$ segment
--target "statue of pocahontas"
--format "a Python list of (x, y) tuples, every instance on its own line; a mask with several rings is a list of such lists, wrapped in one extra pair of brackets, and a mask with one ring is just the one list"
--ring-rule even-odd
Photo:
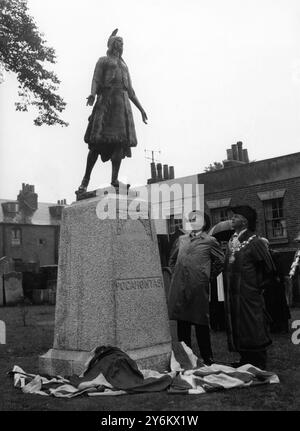
[(137, 146), (137, 141), (130, 101), (140, 110), (143, 122), (147, 125), (147, 116), (138, 99), (133, 89), (128, 68), (122, 57), (123, 49), (123, 39), (117, 35), (118, 29), (116, 29), (109, 38), (107, 55), (99, 59), (96, 65), (92, 82), (91, 94), (87, 99), (87, 105), (94, 106), (91, 116), (89, 117), (88, 126), (85, 135), (84, 140), (88, 145), (89, 150), (86, 169), (82, 182), (76, 194), (81, 194), (86, 192), (90, 179), (91, 173), (100, 154), (103, 163), (111, 159), (112, 165), (112, 170), (111, 185), (118, 188), (120, 184), (118, 178), (119, 171), (122, 159), (126, 157), (131, 157), (131, 147)]

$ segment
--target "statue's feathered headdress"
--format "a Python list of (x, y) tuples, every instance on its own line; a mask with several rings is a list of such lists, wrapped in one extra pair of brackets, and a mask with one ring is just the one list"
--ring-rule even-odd
[[(110, 55), (113, 49), (113, 45), (114, 41), (119, 40), (124, 40), (119, 36), (117, 36), (118, 30), (119, 29), (115, 29), (110, 36), (107, 43), (108, 48), (107, 55)], [(125, 64), (125, 63), (122, 57), (120, 57), (121, 61)]]
[(108, 48), (110, 48), (112, 44), (117, 37), (118, 29), (115, 29), (110, 36), (107, 43)]

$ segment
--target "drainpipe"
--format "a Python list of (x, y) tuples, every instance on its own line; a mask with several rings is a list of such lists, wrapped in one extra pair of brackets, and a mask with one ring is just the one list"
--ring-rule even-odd
[[(5, 224), (3, 223), (1, 223), (2, 227), (2, 254), (4, 258), (6, 255), (5, 238)], [(2, 293), (3, 303), (4, 307), (6, 305), (5, 290), (5, 283), (4, 272), (2, 275)]]
[(5, 244), (5, 227), (4, 223), (1, 223), (2, 227), (2, 256), (4, 257), (6, 255), (5, 252), (6, 251)]

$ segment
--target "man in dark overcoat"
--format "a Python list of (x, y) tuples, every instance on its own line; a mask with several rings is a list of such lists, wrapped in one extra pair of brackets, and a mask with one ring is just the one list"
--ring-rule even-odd
[(205, 213), (203, 222), (197, 226), (198, 221), (194, 222), (194, 228), (192, 232), (179, 237), (177, 244), (170, 258), (169, 266), (173, 269), (173, 274), (168, 298), (169, 316), (171, 320), (177, 320), (177, 329), (178, 341), (183, 341), (187, 346), (191, 347), (191, 327), (195, 324), (195, 329), (197, 341), (201, 355), (205, 364), (210, 365), (213, 361), (213, 356), (210, 337), (209, 322), (209, 285), (212, 274), (216, 276), (222, 271), (224, 262), (224, 255), (220, 245), (216, 239), (207, 233), (210, 227), (210, 222), (209, 218)]

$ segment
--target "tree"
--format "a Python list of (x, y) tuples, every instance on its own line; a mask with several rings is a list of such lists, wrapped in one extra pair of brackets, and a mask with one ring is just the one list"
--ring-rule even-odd
[(15, 73), (19, 82), (19, 93), (20, 101), (15, 103), (17, 111), (27, 111), (29, 105), (33, 105), (38, 111), (38, 115), (34, 122), (35, 125), (39, 126), (43, 124), (52, 125), (59, 124), (66, 127), (68, 124), (60, 118), (59, 114), (65, 109), (66, 104), (61, 97), (57, 94), (58, 86), (60, 82), (55, 73), (47, 70), (44, 66), (46, 62), (56, 64), (56, 58), (54, 49), (46, 46), (46, 43), (35, 22), (28, 12), (27, 0), (0, 0), (0, 62), (6, 71), (10, 71)]
[(214, 163), (209, 165), (209, 166), (204, 169), (205, 172), (207, 172), (219, 170), (223, 169), (224, 167), (223, 163), (219, 162), (214, 162)]

